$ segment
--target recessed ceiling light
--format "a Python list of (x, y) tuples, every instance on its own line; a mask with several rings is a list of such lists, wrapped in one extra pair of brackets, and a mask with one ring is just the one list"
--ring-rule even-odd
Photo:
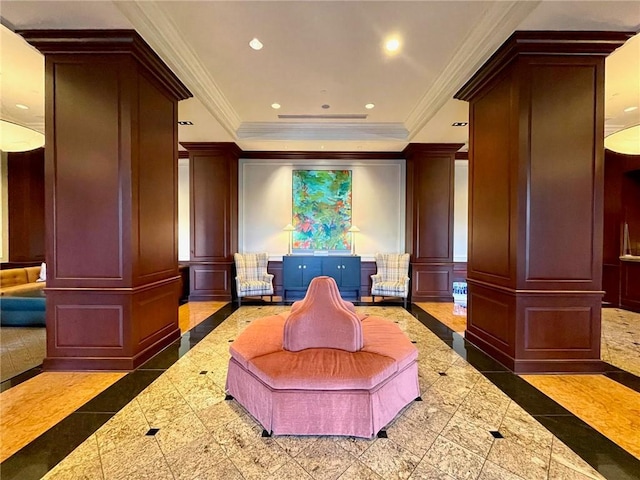
[(16, 104), (15, 106), (20, 109), (27, 110), (29, 109), (29, 107), (23, 104)]
[(452, 126), (459, 127), (467, 126), (468, 124), (468, 122), (454, 122), (452, 125)]
[(372, 109), (376, 106), (372, 103), (369, 103), (365, 105), (365, 108), (368, 109)]
[(178, 121), (178, 124), (181, 125), (193, 125), (193, 122), (191, 121)]
[(270, 106), (274, 109), (276, 109), (276, 110), (281, 108), (281, 105), (278, 103), (274, 103)]
[(626, 108), (625, 107), (624, 112), (630, 112), (638, 109), (638, 107), (637, 106), (634, 106)]
[(394, 53), (398, 52), (401, 44), (400, 40), (396, 37), (392, 37), (392, 38), (387, 39), (385, 43), (385, 47), (386, 51), (390, 53)]
[(256, 38), (253, 38), (249, 43), (250, 47), (255, 50), (261, 50), (263, 47), (263, 45), (261, 41)]
[(323, 109), (329, 109), (330, 107), (330, 105), (328, 104), (324, 104), (320, 107)]

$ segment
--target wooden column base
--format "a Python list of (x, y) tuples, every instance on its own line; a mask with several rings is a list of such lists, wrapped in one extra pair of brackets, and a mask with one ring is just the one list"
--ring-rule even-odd
[(411, 263), (411, 302), (427, 302), (431, 301), (452, 302), (453, 300), (452, 284), (453, 280), (453, 263)]
[(598, 373), (603, 371), (604, 365), (600, 359), (601, 309), (602, 292), (574, 291), (520, 291), (468, 279), (468, 321), (466, 338), (471, 342), (516, 373)]
[(43, 363), (46, 370), (130, 370), (137, 367), (172, 342), (180, 337), (178, 317), (179, 276), (140, 287), (104, 289), (54, 288), (46, 289), (47, 355)]
[(190, 275), (190, 285), (191, 289), (189, 301), (232, 301), (232, 284), (235, 291), (234, 278), (234, 262), (206, 262), (199, 263), (191, 262)]

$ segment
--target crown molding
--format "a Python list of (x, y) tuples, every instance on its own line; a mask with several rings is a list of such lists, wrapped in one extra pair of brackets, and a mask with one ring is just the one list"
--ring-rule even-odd
[(130, 55), (165, 88), (168, 93), (178, 100), (186, 99), (192, 96), (191, 92), (157, 54), (135, 30), (129, 30), (117, 29), (113, 30), (75, 29), (67, 30), (20, 30), (16, 32), (44, 55), (51, 56), (55, 55), (96, 54), (123, 54)]
[(154, 2), (135, 0), (127, 2), (113, 2), (116, 6), (126, 17), (145, 40), (158, 54), (202, 103), (205, 107), (231, 136), (235, 139), (237, 130), (241, 123), (240, 118), (191, 46), (186, 42), (181, 34), (162, 8), (159, 2)]
[(249, 151), (242, 151), (241, 158), (244, 159), (274, 160), (316, 160), (320, 159), (325, 160), (396, 160), (405, 159), (403, 152), (365, 152), (343, 151)]
[(246, 122), (241, 124), (237, 132), (238, 139), (245, 140), (253, 139), (272, 140), (350, 140), (358, 141), (393, 140), (406, 142), (408, 137), (408, 131), (402, 123), (362, 123), (340, 122), (313, 123), (307, 122), (281, 122), (277, 123), (261, 122)]
[(489, 6), (475, 24), (454, 54), (449, 62), (427, 91), (404, 122), (409, 133), (409, 140), (413, 138), (444, 105), (465, 82), (471, 77), (490, 56), (512, 33), (521, 23), (541, 2), (537, 0), (524, 2), (520, 1), (496, 1)]
[(631, 32), (601, 31), (515, 31), (502, 45), (465, 84), (454, 96), (458, 99), (469, 101), (485, 86), (500, 74), (511, 62), (520, 57), (535, 56), (570, 56), (575, 58), (580, 56), (597, 57), (605, 57), (621, 46), (635, 34)]

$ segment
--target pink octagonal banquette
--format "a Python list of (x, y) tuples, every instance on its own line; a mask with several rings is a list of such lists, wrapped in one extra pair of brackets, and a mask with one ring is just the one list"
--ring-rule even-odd
[(252, 322), (230, 346), (230, 358), (226, 385), (227, 393), (238, 401), (268, 432), (278, 435), (339, 435), (371, 438), (388, 424), (407, 405), (419, 396), (417, 361), (418, 351), (396, 324), (383, 318), (356, 314), (354, 305), (341, 299), (336, 282), (331, 277), (317, 277), (312, 280), (304, 300), (295, 303), (289, 312), (258, 319)]

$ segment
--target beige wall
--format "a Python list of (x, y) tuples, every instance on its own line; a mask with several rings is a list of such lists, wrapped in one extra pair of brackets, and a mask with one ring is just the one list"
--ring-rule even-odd
[(178, 165), (178, 261), (190, 261), (190, 214), (189, 181), (189, 168), (188, 159), (180, 159)]
[(241, 159), (239, 166), (239, 250), (246, 252), (265, 251), (275, 258), (287, 253), (288, 235), (281, 229), (291, 221), (292, 205), (292, 171), (298, 169), (346, 169), (352, 171), (352, 221), (361, 231), (356, 238), (356, 252), (365, 259), (373, 259), (373, 254), (380, 252), (405, 251), (405, 162), (401, 160), (281, 160), (253, 160)]
[(454, 207), (454, 261), (459, 262), (467, 262), (468, 218), (468, 160), (455, 160)]

